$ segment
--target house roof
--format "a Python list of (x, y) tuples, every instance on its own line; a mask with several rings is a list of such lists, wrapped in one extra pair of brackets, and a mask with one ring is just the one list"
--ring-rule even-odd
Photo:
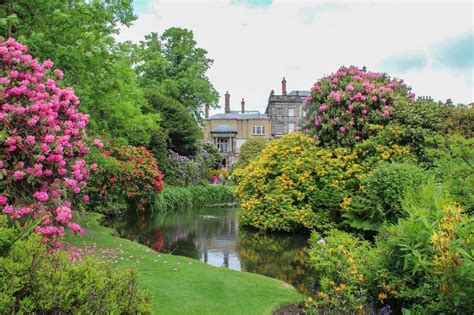
[(289, 95), (293, 96), (294, 95), (303, 96), (305, 97), (311, 95), (311, 92), (310, 91), (298, 90), (294, 90), (289, 93)]
[(228, 125), (226, 124), (222, 124), (211, 130), (211, 134), (212, 132), (217, 133), (237, 133), (237, 130), (236, 130)]
[(210, 120), (221, 119), (234, 119), (239, 120), (258, 119), (269, 119), (268, 115), (264, 114), (262, 114), (258, 111), (246, 111), (243, 113), (239, 111), (232, 111), (228, 113), (220, 113), (213, 115), (209, 117)]

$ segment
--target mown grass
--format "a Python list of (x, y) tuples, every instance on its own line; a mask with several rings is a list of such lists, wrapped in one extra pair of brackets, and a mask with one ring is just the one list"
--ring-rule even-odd
[(155, 253), (147, 247), (137, 243), (114, 236), (114, 231), (99, 224), (101, 215), (94, 213), (84, 213), (79, 221), (88, 233), (82, 238), (76, 235), (67, 235), (66, 240), (73, 245), (80, 247), (86, 245), (110, 249), (115, 253), (113, 257), (107, 258), (119, 268), (136, 268), (138, 275), (139, 287), (150, 292), (153, 298), (154, 310), (156, 314), (269, 314), (277, 308), (295, 302), (301, 301), (304, 297), (289, 285), (281, 281), (250, 273), (236, 271), (224, 268), (214, 267), (189, 258)]
[(227, 185), (208, 185), (206, 186), (178, 187), (166, 187), (155, 199), (151, 205), (152, 212), (160, 212), (173, 211), (179, 209), (184, 209), (196, 207), (210, 206), (228, 204), (238, 202), (233, 192), (235, 187)]

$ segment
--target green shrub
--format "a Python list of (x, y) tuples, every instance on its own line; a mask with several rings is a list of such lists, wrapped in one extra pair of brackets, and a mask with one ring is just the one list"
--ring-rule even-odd
[(426, 138), (425, 156), (426, 158), (425, 163), (431, 168), (436, 175), (438, 180), (443, 182), (451, 195), (456, 202), (460, 203), (465, 210), (469, 213), (474, 212), (474, 138), (465, 138), (459, 134), (454, 134), (447, 137), (438, 135)]
[(259, 154), (266, 146), (269, 142), (269, 140), (264, 138), (258, 137), (250, 137), (240, 148), (239, 156), (235, 168), (244, 168), (249, 164), (251, 160), (255, 159)]
[(373, 309), (391, 306), (396, 313), (403, 309), (420, 314), (444, 313), (449, 314), (466, 314), (472, 311), (472, 296), (474, 296), (474, 262), (472, 256), (474, 252), (474, 219), (465, 213), (446, 193), (447, 189), (431, 181), (419, 188), (408, 192), (402, 203), (408, 217), (399, 220), (397, 224), (387, 225), (377, 236), (375, 245), (371, 246), (346, 233), (331, 230), (325, 238), (317, 234), (312, 235), (310, 253), (312, 265), (320, 274), (319, 289), (310, 306), (341, 313), (350, 312), (359, 312), (362, 303), (373, 301)]
[(376, 243), (376, 253), (370, 274), (372, 286), (372, 295), (377, 294), (385, 299), (390, 300), (401, 308), (412, 309), (428, 313), (455, 313), (460, 314), (472, 312), (472, 298), (474, 294), (474, 264), (472, 256), (474, 252), (474, 219), (470, 217), (445, 194), (443, 189), (432, 182), (409, 194), (404, 203), (405, 209), (408, 213), (408, 218), (400, 220), (398, 224), (387, 227), (379, 236)]
[(86, 258), (82, 261), (73, 262), (62, 249), (50, 254), (37, 237), (32, 237), (28, 240), (16, 242), (8, 255), (0, 258), (0, 314), (27, 313), (56, 314), (74, 313), (79, 314), (150, 314), (152, 309), (150, 296), (137, 290), (137, 277), (135, 272), (130, 270), (116, 270), (110, 264), (98, 261), (92, 258)]
[(322, 311), (328, 313), (349, 314), (353, 312), (361, 313), (372, 307), (368, 303), (367, 291), (365, 287), (365, 271), (364, 266), (370, 262), (370, 247), (368, 243), (362, 241), (347, 233), (336, 230), (330, 230), (324, 238), (318, 233), (312, 233), (310, 241), (311, 247), (309, 251), (311, 264), (318, 274), (319, 278), (318, 288), (315, 298), (310, 300), (310, 308)]
[(347, 223), (352, 227), (358, 229), (378, 231), (385, 222), (394, 223), (399, 218), (404, 216), (401, 203), (404, 193), (408, 190), (419, 186), (425, 178), (426, 171), (413, 164), (383, 163), (373, 169), (362, 183), (363, 190), (358, 191), (352, 199), (350, 207), (344, 214)]

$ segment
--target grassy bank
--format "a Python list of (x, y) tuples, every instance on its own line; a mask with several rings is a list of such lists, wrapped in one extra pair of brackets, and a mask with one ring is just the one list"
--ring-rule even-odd
[(237, 201), (233, 193), (234, 187), (227, 185), (208, 185), (206, 186), (178, 187), (167, 187), (157, 196), (152, 205), (152, 210), (155, 212), (172, 211), (178, 209), (226, 204), (233, 203)]
[(274, 309), (303, 299), (302, 295), (296, 292), (294, 288), (283, 282), (258, 275), (211, 266), (190, 258), (160, 254), (154, 252), (140, 244), (113, 236), (113, 230), (99, 225), (100, 215), (87, 213), (81, 218), (80, 222), (87, 232), (84, 237), (68, 235), (65, 240), (78, 247), (88, 246), (98, 252), (106, 253), (105, 257), (119, 268), (136, 267), (138, 274), (140, 288), (148, 291), (152, 294), (155, 314), (270, 314)]

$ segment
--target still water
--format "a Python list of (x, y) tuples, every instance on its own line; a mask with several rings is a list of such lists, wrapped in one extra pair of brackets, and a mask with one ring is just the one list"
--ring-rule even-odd
[(208, 208), (204, 209), (192, 209), (146, 217), (131, 216), (107, 223), (114, 227), (122, 237), (134, 240), (146, 245), (158, 252), (169, 253), (194, 258), (211, 265), (260, 274), (282, 280), (293, 285), (301, 292), (309, 294), (315, 282), (315, 274), (309, 268), (306, 250), (307, 246), (308, 235), (294, 234), (263, 234), (239, 226), (238, 216), (239, 208)]

